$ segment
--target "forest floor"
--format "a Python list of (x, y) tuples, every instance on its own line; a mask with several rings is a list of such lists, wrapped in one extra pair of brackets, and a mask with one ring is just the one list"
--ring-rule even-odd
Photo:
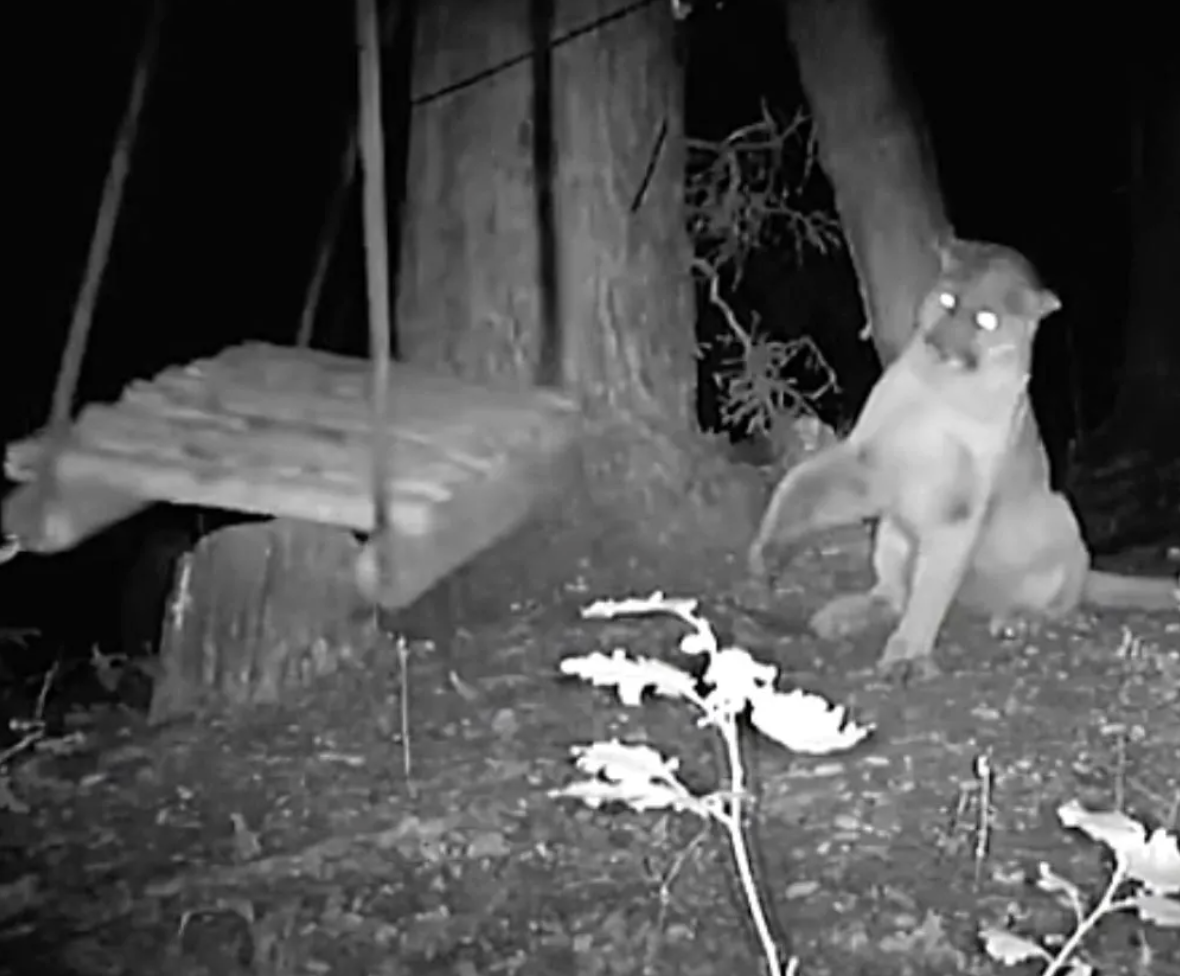
[[(789, 934), (801, 976), (1040, 973), (1028, 965), (1007, 970), (981, 953), (979, 926), (1004, 924), (1041, 937), (1069, 930), (1071, 912), (1031, 883), (1041, 860), (1097, 898), (1109, 874), (1103, 848), (1058, 822), (1057, 808), (1071, 799), (1096, 809), (1123, 809), (1148, 824), (1176, 828), (1180, 784), (1180, 621), (1124, 616), (1087, 620), (1012, 642), (993, 638), (978, 620), (951, 619), (937, 651), (942, 676), (898, 688), (872, 672), (884, 634), (827, 644), (808, 635), (804, 621), (832, 593), (864, 584), (864, 552), (853, 547), (804, 555), (769, 604), (746, 593), (732, 564), (662, 570), (590, 564), (550, 596), (459, 633), (445, 649), (413, 644), (404, 671), (395, 652), (376, 670), (337, 673), (293, 701), (238, 717), (149, 728), (123, 708), (88, 708), (69, 715), (67, 738), (48, 738), (0, 776), (0, 973), (444, 976), (687, 976), (763, 972), (724, 835), (680, 814), (591, 808), (548, 793), (576, 779), (570, 746), (613, 737), (646, 743), (681, 759), (684, 780), (703, 790), (718, 782), (717, 750), (685, 705), (665, 699), (626, 709), (606, 690), (557, 675), (561, 658), (620, 647), (680, 665), (682, 625), (670, 618), (583, 620), (578, 611), (594, 600), (650, 593), (695, 597), (720, 634), (780, 668), (780, 683), (823, 693), (876, 731), (849, 753), (803, 758), (751, 740), (754, 849), (779, 932)], [(1085, 944), (1104, 976), (1180, 974), (1180, 935), (1122, 914), (1101, 923)], [(987, 823), (981, 817), (981, 758), (990, 772)]]

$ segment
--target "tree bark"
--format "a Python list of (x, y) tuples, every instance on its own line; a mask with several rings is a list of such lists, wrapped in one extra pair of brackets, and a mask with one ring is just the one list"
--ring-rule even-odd
[[(649, 4), (611, 18), (619, 3), (557, 1), (554, 30), (556, 38), (603, 21), (553, 49), (557, 269), (562, 382), (586, 410), (585, 470), (587, 494), (598, 507), (626, 515), (653, 541), (666, 542), (671, 527), (699, 539), (709, 515), (719, 513), (718, 534), (733, 540), (749, 530), (754, 510), (748, 500), (703, 507), (685, 488), (708, 468), (694, 416), (694, 298), (690, 277), (691, 250), (682, 211), (683, 149), (683, 74), (675, 53), (674, 23), (668, 4)], [(437, 0), (421, 7), (412, 96), (419, 102), (413, 115), (398, 301), (399, 348), (408, 360), (445, 367), (465, 377), (533, 383), (546, 339), (540, 311), (532, 162), (528, 0)], [(467, 88), (432, 97), (485, 71), (489, 77)], [(517, 64), (493, 74), (496, 67), (516, 58)]]
[(934, 243), (949, 232), (932, 155), (915, 104), (897, 72), (887, 35), (871, 0), (785, 0), (789, 37), (798, 61), (802, 83), (814, 118), (821, 165), (833, 185), (837, 208), (859, 282), (874, 344), (884, 364), (890, 362), (905, 346), (913, 327), (915, 309), (939, 272)]
[(1180, 417), (1180, 289), (1180, 141), (1180, 68), (1170, 51), (1149, 62), (1136, 94), (1143, 96), (1139, 126), (1139, 159), (1133, 175), (1132, 198), (1134, 228), (1129, 304), (1126, 329), (1127, 349), (1113, 422), (1127, 433), (1134, 431), (1152, 440), (1162, 436), (1166, 445), (1174, 450), (1180, 442), (1180, 424), (1150, 423), (1152, 419)]
[(1112, 416), (1078, 454), (1068, 483), (1092, 549), (1112, 551), (1150, 539), (1177, 538), (1180, 503), (1180, 349), (1180, 71), (1171, 54), (1145, 55), (1136, 95), (1141, 97), (1138, 155), (1132, 181), (1133, 234), (1129, 305), (1126, 320), (1126, 352)]

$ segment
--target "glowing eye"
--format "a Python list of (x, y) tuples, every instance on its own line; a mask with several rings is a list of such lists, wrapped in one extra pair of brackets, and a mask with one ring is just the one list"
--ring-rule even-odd
[(986, 331), (993, 331), (999, 326), (999, 320), (997, 315), (992, 311), (984, 310), (977, 313), (975, 317), (976, 324), (982, 329)]
[(949, 292), (941, 292), (938, 297), (939, 304), (945, 309), (950, 310), (954, 310), (957, 305), (957, 301), (954, 295)]

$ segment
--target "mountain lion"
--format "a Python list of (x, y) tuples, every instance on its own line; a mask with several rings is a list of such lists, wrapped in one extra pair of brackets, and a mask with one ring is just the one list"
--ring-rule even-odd
[(849, 436), (790, 470), (777, 486), (748, 555), (751, 573), (765, 577), (767, 551), (823, 530), (867, 519), (877, 519), (872, 562), (877, 582), (868, 592), (840, 595), (813, 616), (812, 628), (828, 639), (856, 632), (883, 614), (898, 621), (880, 660), (881, 669), (933, 673), (932, 646), (952, 600), (988, 615), (993, 627), (1064, 617), (1084, 602), (1102, 607), (1180, 612), (1180, 582), (1130, 577), (1093, 570), (1073, 512), (1064, 497), (1050, 488), (1048, 463), (1027, 392), (1034, 336), (1041, 320), (1061, 307), (1057, 296), (1040, 285), (1034, 270), (1020, 254), (998, 245), (954, 240), (940, 247), (941, 275), (918, 309), (916, 330), (907, 348), (880, 377)]

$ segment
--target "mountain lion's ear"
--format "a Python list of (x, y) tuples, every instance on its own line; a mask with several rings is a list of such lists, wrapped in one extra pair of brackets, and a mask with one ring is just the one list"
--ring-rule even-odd
[(1038, 317), (1043, 318), (1048, 316), (1061, 309), (1062, 305), (1061, 301), (1055, 293), (1047, 289), (1043, 289), (1038, 292)]
[(940, 239), (935, 242), (934, 247), (939, 263), (940, 273), (946, 273), (954, 264), (954, 259), (948, 242), (944, 239)]

